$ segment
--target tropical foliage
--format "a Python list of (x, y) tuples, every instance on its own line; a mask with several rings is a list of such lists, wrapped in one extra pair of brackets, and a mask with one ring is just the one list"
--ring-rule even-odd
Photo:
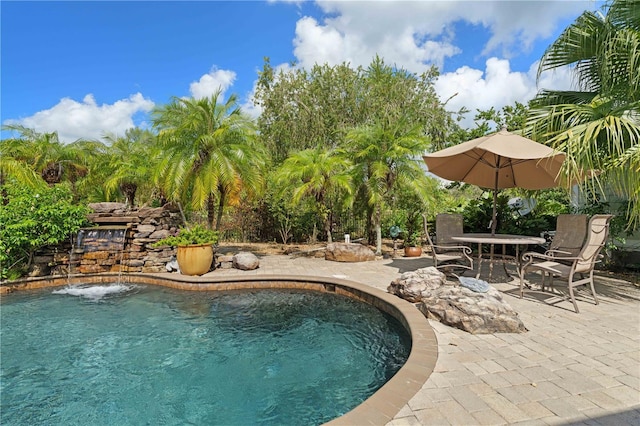
[(160, 240), (153, 244), (154, 247), (169, 246), (206, 245), (216, 245), (219, 239), (219, 233), (198, 224), (196, 224), (189, 227), (181, 228), (177, 235), (167, 237)]
[[(430, 221), (439, 212), (462, 212), (469, 230), (485, 231), (492, 201), (478, 187), (453, 183), (447, 186), (426, 174), (421, 155), (497, 130), (504, 125), (567, 153), (566, 172), (569, 181), (584, 177), (584, 170), (597, 169), (599, 182), (611, 183), (611, 189), (629, 200), (629, 227), (640, 226), (640, 36), (640, 0), (616, 0), (606, 4), (604, 15), (585, 11), (547, 50), (540, 64), (540, 72), (568, 66), (576, 73), (576, 91), (542, 91), (530, 105), (518, 104), (476, 112), (474, 129), (463, 129), (456, 124), (456, 113), (448, 111), (433, 87), (439, 73), (434, 67), (419, 75), (389, 65), (376, 56), (367, 67), (316, 65), (307, 71), (294, 64), (276, 71), (267, 58), (260, 73), (254, 101), (261, 112), (256, 121), (243, 113), (234, 94), (225, 99), (220, 91), (201, 99), (175, 97), (152, 112), (152, 129), (130, 129), (123, 135), (106, 134), (102, 140), (80, 140), (69, 144), (61, 143), (56, 132), (42, 134), (20, 126), (4, 126), (16, 136), (0, 141), (0, 181), (4, 215), (30, 205), (38, 212), (37, 199), (28, 200), (27, 187), (34, 195), (56, 190), (55, 199), (72, 198), (78, 204), (95, 201), (124, 201), (131, 207), (176, 202), (189, 220), (217, 230), (216, 238), (253, 239), (315, 242), (317, 236), (331, 242), (335, 234), (346, 232), (363, 238), (381, 252), (382, 238), (393, 224), (401, 227), (407, 236), (421, 232), (423, 214)], [(501, 195), (503, 231), (535, 233), (553, 228), (552, 216), (569, 209), (567, 193), (553, 190), (537, 192), (538, 206), (532, 215), (520, 217), (506, 207), (509, 196), (529, 195), (508, 191)], [(26, 222), (11, 228), (16, 235), (3, 241), (4, 265), (27, 263), (35, 248), (45, 241), (29, 234)], [(69, 212), (71, 223), (64, 223), (64, 234), (76, 225), (74, 213), (63, 205), (59, 211)], [(587, 192), (597, 198), (603, 192), (594, 186)], [(34, 246), (24, 246), (22, 238), (34, 238)], [(60, 223), (60, 217), (39, 218)]]
[(156, 178), (169, 198), (185, 202), (195, 209), (206, 209), (210, 226), (219, 228), (225, 205), (238, 199), (242, 193), (255, 194), (261, 192), (263, 181), (262, 177), (266, 159), (265, 151), (258, 144), (252, 121), (236, 106), (237, 100), (235, 95), (230, 96), (224, 103), (220, 102), (220, 90), (209, 98), (195, 99), (175, 98), (167, 105), (156, 108), (153, 112), (153, 124), (159, 131), (158, 138), (163, 155), (156, 169)]
[(5, 278), (13, 276), (18, 276), (30, 267), (35, 251), (45, 246), (57, 244), (65, 240), (69, 241), (87, 221), (88, 208), (73, 203), (73, 196), (68, 184), (51, 187), (43, 186), (35, 191), (31, 188), (14, 182), (8, 182), (0, 187), (5, 197), (4, 202), (0, 203), (0, 267), (0, 277)]
[[(417, 75), (388, 65), (377, 56), (367, 68), (352, 69), (346, 64), (335, 66), (316, 66), (309, 72), (297, 69), (283, 70), (276, 74), (267, 60), (261, 75), (255, 101), (263, 108), (259, 121), (259, 131), (273, 155), (276, 163), (285, 162), (289, 174), (294, 167), (307, 168), (299, 160), (298, 153), (342, 152), (351, 162), (351, 190), (347, 190), (345, 185), (337, 204), (349, 204), (353, 196), (354, 210), (363, 212), (369, 226), (368, 237), (375, 237), (377, 252), (381, 250), (382, 224), (385, 215), (389, 213), (390, 201), (394, 191), (406, 186), (417, 191), (420, 179), (424, 180), (421, 156), (428, 148), (435, 149), (444, 145), (448, 131), (456, 127), (450, 115), (439, 100), (433, 87), (438, 71), (432, 68), (423, 74)], [(330, 208), (319, 215), (323, 220), (326, 234), (330, 234), (329, 224)], [(296, 158), (295, 162), (286, 158)], [(305, 182), (307, 187), (313, 184)]]
[(108, 147), (106, 155), (102, 157), (105, 164), (101, 167), (107, 175), (104, 181), (104, 187), (106, 191), (106, 197), (110, 198), (114, 192), (119, 191), (124, 197), (127, 204), (131, 207), (135, 206), (135, 198), (139, 187), (147, 186), (147, 193), (152, 190), (151, 180), (153, 176), (153, 167), (157, 160), (159, 154), (155, 140), (155, 135), (148, 130), (144, 131), (140, 129), (129, 129), (123, 138), (108, 134), (105, 138)]
[(350, 204), (353, 190), (351, 171), (351, 162), (344, 154), (338, 151), (319, 146), (314, 149), (303, 150), (290, 156), (279, 168), (276, 175), (277, 184), (281, 192), (292, 188), (290, 208), (296, 208), (302, 200), (308, 197), (313, 200), (313, 206), (322, 221), (325, 234), (328, 242), (332, 242), (332, 207), (339, 199), (344, 204)]
[[(3, 173), (10, 173), (25, 183), (32, 185), (39, 185), (33, 178), (33, 172), (37, 173), (48, 185), (54, 185), (64, 180), (74, 184), (80, 179), (86, 176), (88, 171), (81, 141), (66, 145), (61, 143), (56, 132), (42, 134), (22, 126), (4, 126), (3, 129), (18, 132), (20, 137), (2, 140), (2, 165)], [(32, 172), (27, 173), (25, 168), (29, 168)]]
[(546, 51), (540, 63), (539, 73), (567, 66), (573, 70), (577, 84), (577, 91), (559, 91), (543, 90), (532, 103), (531, 115), (527, 127), (527, 133), (566, 153), (565, 170), (568, 180), (580, 180), (586, 170), (597, 170), (601, 173), (593, 182), (607, 182), (615, 192), (629, 200), (629, 227), (636, 227), (640, 222), (640, 0), (616, 0), (605, 4), (605, 14), (586, 11), (572, 23)]

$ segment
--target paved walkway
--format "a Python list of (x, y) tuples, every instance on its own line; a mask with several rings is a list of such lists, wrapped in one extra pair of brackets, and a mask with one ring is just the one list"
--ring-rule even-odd
[[(570, 302), (564, 301), (550, 306), (549, 294), (534, 290), (526, 291), (524, 300), (518, 297), (519, 288), (514, 283), (493, 284), (506, 295), (506, 300), (519, 314), (529, 332), (520, 334), (473, 335), (429, 320), (437, 335), (439, 355), (435, 369), (423, 387), (395, 417), (390, 426), (415, 425), (490, 425), (507, 424), (558, 425), (574, 424), (597, 425), (640, 425), (640, 289), (627, 282), (599, 276), (595, 282), (601, 305), (595, 306), (588, 297), (577, 297), (581, 313), (574, 313)], [(392, 259), (359, 263), (328, 262), (323, 259), (279, 255), (261, 257), (261, 267), (256, 271), (217, 270), (209, 274), (222, 275), (273, 274), (329, 276), (360, 282), (385, 291), (390, 282), (403, 272), (432, 265), (428, 258)]]

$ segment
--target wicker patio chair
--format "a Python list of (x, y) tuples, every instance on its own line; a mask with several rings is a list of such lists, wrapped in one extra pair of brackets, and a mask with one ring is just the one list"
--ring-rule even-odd
[(436, 217), (436, 244), (434, 244), (428, 230), (426, 216), (423, 214), (424, 229), (427, 240), (430, 247), (430, 252), (434, 262), (434, 266), (439, 269), (444, 269), (446, 273), (453, 268), (473, 269), (473, 260), (470, 256), (472, 252), (471, 248), (451, 239), (452, 236), (462, 235), (463, 231), (463, 220), (462, 215), (456, 214), (438, 214)]
[[(523, 254), (523, 264), (520, 274), (520, 297), (523, 298), (524, 284), (524, 277), (527, 270), (539, 270), (542, 274), (542, 292), (545, 288), (547, 276), (551, 279), (549, 286), (553, 286), (553, 277), (558, 277), (567, 281), (569, 295), (576, 313), (580, 313), (576, 302), (573, 289), (578, 286), (589, 284), (596, 306), (599, 302), (594, 288), (593, 275), (594, 267), (601, 257), (600, 252), (604, 246), (608, 237), (609, 227), (612, 215), (595, 215), (589, 220), (587, 237), (577, 256), (567, 256), (555, 253), (545, 254), (530, 252)], [(583, 274), (587, 276), (576, 280), (575, 274)]]

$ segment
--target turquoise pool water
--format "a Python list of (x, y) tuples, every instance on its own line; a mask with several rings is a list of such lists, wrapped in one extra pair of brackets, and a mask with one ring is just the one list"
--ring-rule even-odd
[(1, 425), (55, 425), (287, 425), (321, 424), (345, 413), (373, 394), (405, 363), (410, 350), (409, 335), (395, 319), (371, 306), (336, 294), (282, 290), (265, 290), (229, 293), (211, 292), (183, 292), (152, 286), (107, 285), (91, 287), (20, 293), (2, 297), (0, 335)]

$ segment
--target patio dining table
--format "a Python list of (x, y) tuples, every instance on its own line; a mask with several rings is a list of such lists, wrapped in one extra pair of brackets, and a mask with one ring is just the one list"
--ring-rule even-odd
[(506, 245), (511, 245), (515, 246), (515, 260), (519, 276), (521, 272), (520, 246), (527, 246), (533, 244), (543, 244), (547, 241), (541, 237), (506, 234), (475, 233), (465, 233), (460, 235), (451, 237), (451, 240), (469, 243), (478, 243), (478, 270), (475, 278), (480, 278), (482, 266), (482, 244), (490, 244), (489, 269), (489, 279), (492, 278), (494, 262), (494, 249), (495, 245), (502, 245), (502, 249), (501, 258), (504, 270), (507, 276), (511, 277), (506, 267), (506, 261), (510, 256), (505, 255)]

